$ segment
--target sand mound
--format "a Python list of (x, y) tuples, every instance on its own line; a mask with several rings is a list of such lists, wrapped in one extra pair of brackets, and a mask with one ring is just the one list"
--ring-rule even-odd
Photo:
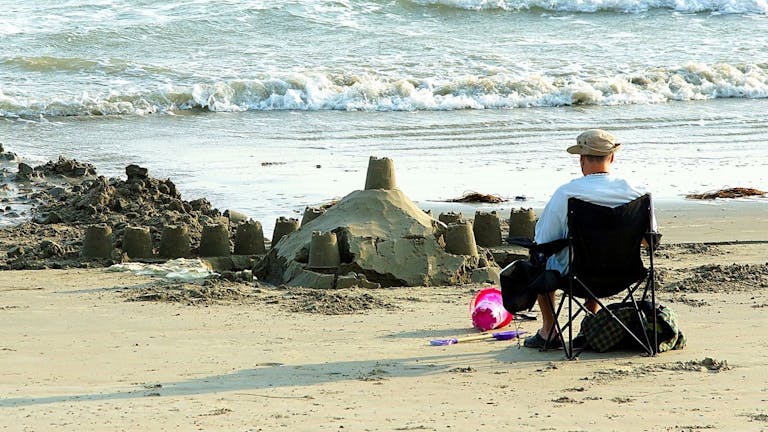
[[(255, 273), (271, 283), (320, 287), (339, 287), (339, 280), (345, 281), (345, 276), (354, 273), (359, 285), (365, 286), (366, 281), (385, 286), (407, 286), (463, 283), (470, 280), (472, 271), (493, 261), (485, 258), (450, 254), (445, 251), (442, 245), (444, 226), (420, 209), (399, 190), (372, 189), (352, 192), (311, 222), (280, 240), (272, 249)], [(308, 265), (309, 249), (313, 231), (332, 232), (337, 235), (341, 259), (339, 269), (331, 274), (311, 270)]]

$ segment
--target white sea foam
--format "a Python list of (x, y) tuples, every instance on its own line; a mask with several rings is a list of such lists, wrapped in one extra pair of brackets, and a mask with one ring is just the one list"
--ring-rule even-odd
[(756, 99), (768, 97), (768, 64), (713, 64), (689, 63), (678, 67), (653, 69), (631, 74), (617, 74), (609, 76), (585, 76), (579, 72), (559, 76), (498, 74), (489, 76), (466, 76), (447, 81), (407, 78), (392, 79), (376, 76), (343, 76), (320, 73), (296, 73), (281, 75), (268, 75), (260, 79), (221, 81), (183, 86), (169, 84), (150, 91), (125, 91), (113, 90), (106, 94), (53, 95), (49, 100), (35, 99), (0, 88), (0, 117), (11, 117), (122, 115), (142, 115), (183, 110), (205, 110), (213, 112), (234, 112), (268, 110), (291, 110), (396, 111), (498, 109), (584, 105), (627, 105), (661, 103), (669, 101), (692, 101), (722, 98), (743, 98)]
[(627, 13), (635, 13), (647, 11), (653, 9), (668, 9), (688, 13), (709, 12), (723, 14), (768, 14), (768, 3), (764, 0), (410, 0), (416, 4), (425, 6), (430, 5), (439, 5), (447, 7), (470, 10), (480, 10), (499, 9), (511, 11), (527, 10), (536, 8), (553, 11), (591, 13), (601, 11), (613, 11)]

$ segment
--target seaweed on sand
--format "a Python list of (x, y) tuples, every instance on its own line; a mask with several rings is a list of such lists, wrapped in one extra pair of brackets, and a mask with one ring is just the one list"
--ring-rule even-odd
[(698, 194), (690, 194), (686, 195), (686, 198), (690, 199), (711, 200), (719, 198), (737, 198), (753, 196), (764, 196), (768, 193), (754, 188), (746, 188), (737, 187), (733, 188), (727, 188), (715, 191)]
[(449, 199), (448, 202), (475, 203), (499, 203), (507, 201), (507, 200), (497, 195), (487, 194), (483, 194), (476, 192), (466, 192), (462, 197), (453, 199)]

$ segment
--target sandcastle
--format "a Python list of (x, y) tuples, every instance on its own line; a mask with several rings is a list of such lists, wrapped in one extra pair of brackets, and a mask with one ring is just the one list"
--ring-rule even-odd
[(513, 209), (510, 210), (509, 227), (509, 237), (524, 237), (532, 239), (534, 238), (534, 233), (536, 222), (536, 216), (534, 210), (530, 208)]
[[(229, 210), (223, 216), (213, 211), (196, 219), (181, 217), (180, 212), (187, 208), (206, 208), (204, 200), (180, 204), (168, 210), (166, 223), (160, 227), (124, 226), (116, 234), (123, 242), (116, 244), (128, 259), (156, 259), (152, 236), (159, 236), (156, 258), (171, 259), (199, 256), (223, 271), (250, 269), (260, 280), (278, 285), (326, 288), (437, 285), (497, 281), (499, 270), (490, 251), (478, 248), (477, 236), (482, 235), (460, 213), (440, 216), (450, 223), (442, 223), (415, 205), (396, 185), (394, 165), (390, 159), (370, 157), (364, 188), (352, 192), (328, 208), (306, 208), (300, 225), (298, 218), (277, 218), (270, 247), (266, 248), (262, 226), (241, 213)], [(92, 258), (114, 257), (110, 226), (94, 225), (87, 230), (83, 243), (82, 256)], [(136, 189), (150, 180), (145, 170), (137, 166), (126, 168), (129, 180), (126, 187)], [(158, 184), (167, 188), (168, 201), (178, 200), (178, 195), (167, 180)], [(200, 237), (192, 236), (190, 227), (196, 230), (202, 227)], [(97, 191), (107, 190), (111, 186), (102, 181)], [(231, 227), (234, 231), (234, 242), (230, 241)], [(476, 219), (481, 222), (483, 215), (477, 214)]]
[(217, 223), (213, 224), (209, 224), (204, 226), (199, 247), (199, 255), (202, 257), (207, 257), (226, 256), (230, 255), (229, 231), (227, 224), (221, 223)]
[(237, 255), (249, 255), (264, 254), (266, 251), (263, 234), (262, 224), (256, 221), (248, 220), (237, 226), (235, 237), (234, 253)]
[(493, 247), (501, 245), (501, 229), (499, 217), (496, 211), (487, 212), (477, 211), (473, 223), (473, 231), (478, 246), (487, 247)]
[(448, 225), (454, 223), (463, 222), (464, 220), (463, 214), (460, 212), (448, 212), (444, 213), (439, 213), (438, 220)]
[(439, 222), (418, 207), (396, 186), (393, 163), (390, 159), (370, 157), (364, 189), (351, 192), (310, 222), (311, 229), (299, 229), (283, 235), (254, 270), (255, 276), (270, 283), (321, 288), (334, 288), (350, 286), (410, 286), (466, 283), (479, 278), (485, 280), (498, 273), (498, 268), (488, 254), (479, 254), (471, 224), (465, 221), (449, 225)]
[(187, 228), (185, 226), (171, 225), (166, 225), (162, 231), (158, 254), (163, 258), (175, 259), (176, 258), (186, 258), (191, 256), (191, 242)]
[(303, 216), (301, 220), (300, 227), (303, 227), (324, 213), (325, 210), (320, 208), (306, 207), (304, 211)]
[(299, 221), (294, 218), (279, 217), (276, 221), (273, 231), (271, 246), (274, 247), (284, 236), (296, 231), (299, 229)]
[(152, 257), (153, 251), (150, 232), (149, 228), (143, 227), (127, 227), (124, 231), (124, 235), (122, 245), (122, 249), (128, 257), (133, 259), (148, 258)]
[(113, 247), (111, 238), (112, 232), (111, 228), (105, 225), (93, 225), (86, 229), (82, 247), (81, 256), (88, 258), (110, 258), (113, 250)]

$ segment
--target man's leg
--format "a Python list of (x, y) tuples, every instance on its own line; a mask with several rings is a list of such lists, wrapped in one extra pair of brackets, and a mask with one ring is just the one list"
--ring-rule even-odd
[(599, 304), (593, 299), (587, 299), (585, 302), (585, 307), (594, 314), (598, 312), (599, 308)]
[(552, 309), (550, 305), (554, 305), (555, 297), (555, 291), (538, 295), (537, 299), (542, 319), (542, 328), (537, 330), (536, 334), (525, 338), (524, 342), (524, 346), (532, 348), (536, 348), (543, 349), (545, 345), (549, 348), (558, 348), (561, 344), (557, 332), (553, 325), (555, 321), (555, 317)]
[(541, 337), (545, 339), (548, 339), (551, 333), (555, 338), (557, 334), (557, 330), (553, 328), (555, 317), (552, 308), (555, 304), (555, 292), (553, 291), (548, 293), (539, 295), (537, 299), (542, 319), (542, 328), (538, 332)]

